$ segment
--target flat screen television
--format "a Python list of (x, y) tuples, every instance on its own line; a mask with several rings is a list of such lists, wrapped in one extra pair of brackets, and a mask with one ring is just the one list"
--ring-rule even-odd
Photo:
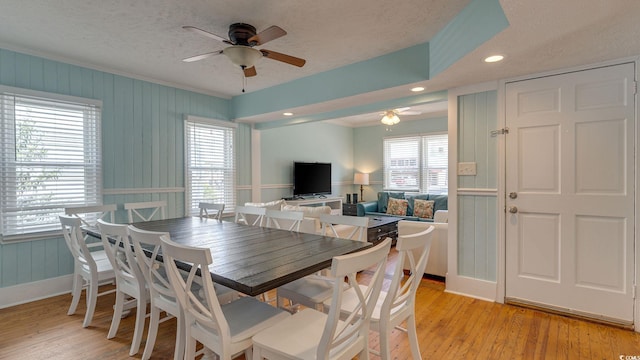
[(324, 163), (298, 162), (294, 162), (293, 167), (293, 195), (298, 196), (323, 195), (332, 193), (331, 184), (331, 163)]

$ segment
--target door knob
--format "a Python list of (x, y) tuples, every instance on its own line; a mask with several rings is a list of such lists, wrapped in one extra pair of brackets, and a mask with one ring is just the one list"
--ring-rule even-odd
[(513, 214), (517, 213), (518, 212), (518, 208), (515, 206), (509, 206), (508, 211)]

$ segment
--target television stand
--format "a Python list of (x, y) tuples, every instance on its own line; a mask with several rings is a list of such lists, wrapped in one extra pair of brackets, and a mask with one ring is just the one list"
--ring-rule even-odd
[(336, 215), (342, 215), (342, 209), (343, 197), (325, 197), (323, 198), (313, 198), (294, 200), (286, 200), (288, 205), (303, 206), (329, 206), (331, 209), (331, 214)]

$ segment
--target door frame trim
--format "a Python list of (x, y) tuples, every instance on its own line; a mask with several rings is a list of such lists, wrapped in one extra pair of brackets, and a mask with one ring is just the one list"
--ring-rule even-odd
[[(501, 141), (498, 147), (498, 202), (497, 211), (498, 227), (497, 232), (498, 236), (497, 277), (496, 302), (504, 303), (506, 294), (506, 226), (504, 212), (506, 200), (504, 194), (506, 194), (506, 155), (505, 142)], [(640, 127), (638, 123), (638, 115), (640, 111), (640, 105), (638, 101), (638, 93), (634, 94), (636, 128), (634, 148), (635, 166), (635, 180), (634, 184), (635, 196), (635, 204), (634, 225), (635, 231), (633, 239), (635, 252), (634, 257), (634, 331), (640, 332), (640, 298), (637, 285), (640, 280), (640, 244), (639, 239), (640, 215), (640, 152), (638, 148), (640, 132)], [(635, 80), (638, 81), (639, 75), (640, 55), (593, 64), (556, 70), (500, 80), (498, 86), (497, 102), (498, 124), (502, 127), (506, 126), (506, 108), (505, 97), (507, 84), (520, 81), (559, 75), (567, 73), (589, 70), (606, 66), (620, 65), (626, 63), (635, 63)]]

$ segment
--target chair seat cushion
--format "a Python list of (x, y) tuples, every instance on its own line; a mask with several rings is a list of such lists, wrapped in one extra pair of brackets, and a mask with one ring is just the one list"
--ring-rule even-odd
[(252, 297), (243, 297), (235, 301), (221, 306), (222, 310), (230, 328), (232, 342), (242, 341), (251, 337), (262, 330), (274, 325), (291, 316), (288, 312), (276, 308), (266, 303), (260, 301)]
[(219, 304), (224, 304), (229, 303), (238, 299), (239, 295), (237, 291), (222, 285), (218, 284), (214, 284), (214, 288), (219, 302), (221, 303)]
[[(304, 309), (299, 312), (280, 322), (265, 331), (262, 331), (253, 337), (254, 349), (258, 347), (272, 353), (283, 355), (290, 359), (315, 359), (318, 345), (324, 332), (327, 315), (314, 309)], [(332, 358), (345, 358), (340, 354), (342, 349), (336, 348), (332, 354)], [(343, 326), (344, 322), (340, 321), (339, 327)], [(359, 341), (365, 341), (362, 337)]]
[(301, 304), (310, 307), (323, 302), (327, 299), (330, 299), (332, 295), (334, 280), (332, 279), (314, 275), (310, 275), (286, 284), (278, 288), (277, 292), (279, 297), (283, 297), (288, 299), (297, 304)]

